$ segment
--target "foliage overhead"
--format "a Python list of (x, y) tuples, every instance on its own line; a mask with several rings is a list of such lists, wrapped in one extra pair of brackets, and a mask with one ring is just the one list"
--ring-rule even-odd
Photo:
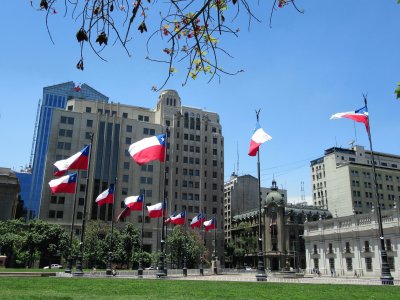
[[(242, 71), (228, 71), (219, 64), (219, 56), (224, 55), (231, 57), (228, 51), (221, 46), (220, 40), (227, 35), (238, 36), (240, 29), (233, 28), (235, 22), (242, 18), (247, 18), (249, 26), (252, 21), (260, 21), (254, 12), (254, 6), (260, 6), (259, 1), (243, 0), (205, 0), (201, 1), (187, 0), (168, 0), (164, 1), (150, 0), (138, 0), (134, 1), (122, 0), (88, 0), (84, 1), (72, 0), (64, 1), (58, 0), (30, 0), (32, 6), (44, 11), (47, 28), (52, 41), (49, 25), (50, 17), (55, 17), (59, 15), (59, 9), (64, 12), (64, 17), (69, 16), (76, 22), (76, 38), (80, 46), (80, 57), (76, 65), (77, 69), (84, 70), (84, 51), (88, 46), (103, 60), (101, 53), (103, 49), (110, 45), (120, 44), (130, 57), (128, 43), (134, 41), (135, 33), (145, 34), (147, 38), (146, 46), (148, 54), (147, 59), (154, 62), (166, 63), (167, 69), (166, 80), (159, 89), (153, 86), (153, 90), (161, 90), (177, 70), (177, 65), (182, 65), (186, 73), (184, 84), (186, 84), (189, 78), (196, 79), (199, 74), (209, 75), (211, 81), (215, 76), (228, 75), (234, 75)], [(303, 13), (296, 5), (294, 0), (273, 0), (270, 16), (270, 26), (274, 11), (289, 5), (293, 6), (298, 12)], [(152, 42), (157, 39), (163, 43), (161, 49), (153, 49)]]
[[(395, 91), (396, 97), (398, 100), (400, 97), (400, 82), (399, 82), (397, 87)], [(399, 4), (400, 2), (400, 0), (399, 0)]]

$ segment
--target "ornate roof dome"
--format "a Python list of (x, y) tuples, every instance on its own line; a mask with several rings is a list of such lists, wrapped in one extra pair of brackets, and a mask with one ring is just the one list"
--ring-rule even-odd
[(265, 205), (267, 205), (273, 202), (277, 204), (278, 205), (280, 205), (283, 200), (283, 199), (282, 195), (278, 192), (278, 188), (275, 180), (272, 181), (271, 191), (267, 196), (263, 202), (262, 204)]

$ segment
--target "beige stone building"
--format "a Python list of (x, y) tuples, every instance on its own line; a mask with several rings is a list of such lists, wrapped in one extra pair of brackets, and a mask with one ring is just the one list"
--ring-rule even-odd
[[(258, 205), (260, 198), (258, 195), (258, 179), (251, 175), (243, 175), (239, 176), (233, 173), (228, 181), (224, 185), (224, 225), (225, 243), (229, 243), (232, 238), (232, 223), (233, 217), (251, 210), (258, 209)], [(261, 187), (261, 199), (265, 199), (267, 195), (271, 192), (270, 188)], [(283, 189), (277, 189), (286, 203), (287, 195), (287, 191)]]
[[(311, 161), (311, 169), (313, 201), (314, 205), (328, 209), (335, 215), (340, 216), (352, 215), (353, 211), (357, 214), (369, 213), (375, 205), (376, 193), (374, 187), (372, 168), (371, 152), (365, 149), (361, 146), (355, 146), (350, 149), (339, 148), (335, 147), (326, 150), (323, 157)], [(400, 156), (378, 152), (374, 152), (376, 168), (379, 199), (382, 210), (389, 209), (393, 207), (395, 199), (399, 199), (400, 195)]]
[(17, 211), (19, 196), (20, 188), (18, 180), (14, 171), (9, 168), (0, 167), (0, 220), (7, 220), (14, 219)]
[[(90, 134), (94, 133), (88, 189), (88, 219), (97, 219), (111, 221), (112, 205), (104, 205), (98, 209), (95, 198), (117, 178), (115, 217), (122, 210), (124, 198), (141, 193), (145, 194), (146, 204), (154, 204), (162, 201), (164, 188), (169, 212), (187, 210), (188, 222), (200, 212), (206, 213), (206, 218), (217, 217), (217, 246), (219, 255), (223, 256), (223, 217), (224, 139), (218, 114), (200, 109), (183, 106), (177, 92), (173, 90), (161, 91), (154, 109), (116, 103), (108, 103), (75, 99), (69, 99), (65, 110), (54, 109), (53, 113), (40, 209), (40, 218), (48, 221), (70, 227), (72, 216), (74, 195), (61, 194), (52, 196), (47, 184), (53, 177), (53, 162), (66, 158), (77, 152), (90, 142)], [(165, 133), (168, 126), (169, 132), (166, 164), (156, 161), (140, 166), (135, 163), (129, 155), (128, 148), (133, 143), (147, 137)], [(144, 242), (146, 251), (156, 251), (160, 241), (161, 220), (145, 217)], [(80, 171), (77, 198), (76, 233), (79, 233), (82, 218), (87, 173)], [(133, 212), (125, 221), (140, 225), (142, 221), (141, 212)], [(213, 235), (207, 235), (206, 241), (211, 253)]]

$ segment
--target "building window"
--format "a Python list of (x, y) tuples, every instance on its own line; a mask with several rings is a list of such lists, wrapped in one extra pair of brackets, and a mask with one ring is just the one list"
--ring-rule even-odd
[(78, 200), (78, 204), (79, 206), (83, 206), (84, 204), (84, 198), (79, 198)]
[(53, 210), (49, 210), (49, 218), (55, 218), (55, 216), (56, 212)]
[(80, 184), (80, 192), (85, 192), (86, 190), (86, 185), (84, 184)]
[(92, 110), (91, 107), (86, 107), (85, 111), (87, 112), (85, 113), (91, 113)]
[(129, 182), (129, 175), (123, 175), (123, 180), (121, 181), (125, 182)]
[(313, 262), (314, 260), (314, 269), (317, 270), (319, 269), (319, 260), (316, 258), (314, 258)]
[(352, 262), (352, 258), (346, 258), (346, 265), (347, 271), (352, 271), (353, 269)]
[(132, 126), (131, 125), (127, 125), (126, 128), (127, 133), (128, 132), (132, 132)]
[(333, 258), (330, 258), (329, 260), (329, 264), (330, 270), (334, 270), (335, 268), (335, 262)]
[(58, 197), (58, 204), (64, 204), (65, 202), (65, 197)]
[(50, 201), (50, 203), (55, 204), (57, 203), (57, 196), (51, 196)]
[(395, 271), (394, 257), (388, 256), (387, 259), (388, 264), (391, 271)]
[(128, 170), (130, 166), (130, 162), (124, 162), (123, 168), (127, 170)]
[(83, 218), (83, 213), (81, 212), (77, 212), (77, 218), (78, 220), (82, 220)]
[(368, 271), (372, 271), (372, 258), (370, 257), (365, 257), (365, 263), (367, 272)]
[(56, 218), (58, 219), (62, 219), (63, 217), (63, 211), (57, 211), (56, 214)]
[(85, 132), (85, 139), (91, 139), (91, 134), (93, 133), (89, 132)]
[(93, 120), (88, 119), (86, 122), (86, 126), (89, 127), (93, 127)]
[(125, 140), (125, 144), (131, 145), (130, 144), (132, 143), (132, 139), (130, 137), (126, 137)]

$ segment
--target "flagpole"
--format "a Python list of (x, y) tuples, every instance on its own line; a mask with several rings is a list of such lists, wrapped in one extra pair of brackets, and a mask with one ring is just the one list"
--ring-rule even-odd
[(165, 268), (165, 248), (164, 250), (165, 244), (165, 215), (164, 211), (166, 208), (166, 192), (165, 181), (167, 173), (166, 170), (166, 166), (165, 168), (167, 154), (168, 140), (169, 130), (167, 126), (166, 128), (165, 143), (164, 164), (164, 176), (162, 177), (163, 183), (163, 192), (162, 199), (163, 197), (162, 212), (162, 229), (160, 246), (161, 248), (161, 252), (159, 258), (158, 266), (158, 270), (156, 273), (156, 277), (160, 278), (162, 277), (166, 277), (167, 275)]
[[(140, 246), (141, 250), (139, 260), (138, 273), (138, 277), (141, 278), (143, 277), (143, 264), (142, 266), (143, 258), (143, 245), (144, 227), (145, 218), (144, 216), (145, 198), (145, 193), (143, 193), (143, 198), (142, 211), (142, 215), (141, 234), (141, 242)], [(140, 194), (140, 190), (139, 188), (139, 192)]]
[[(202, 215), (201, 224), (199, 228), (200, 234), (203, 240), (203, 244), (204, 248), (206, 247), (205, 232), (203, 228), (203, 223), (204, 219)], [(199, 271), (202, 276), (204, 275), (203, 263), (204, 257), (204, 252), (203, 250), (200, 254), (200, 269)]]
[[(260, 152), (258, 148), (257, 155), (257, 163), (258, 185), (258, 202), (259, 206), (258, 219), (258, 235), (259, 233), (258, 242), (258, 258), (257, 273), (256, 275), (257, 281), (266, 281), (267, 279), (265, 272), (263, 253), (263, 241), (262, 226), (261, 205), (261, 194), (260, 173)], [(257, 125), (259, 122), (259, 118), (260, 108), (256, 113)]]
[(213, 219), (214, 218), (215, 225), (214, 226), (214, 249), (213, 253), (214, 257), (214, 271), (213, 269), (214, 275), (216, 275), (218, 274), (217, 263), (217, 257), (218, 259), (217, 252), (217, 247), (216, 243), (217, 243), (216, 235), (217, 229), (216, 218), (214, 215)]
[[(383, 231), (381, 211), (381, 207), (379, 197), (377, 178), (375, 163), (374, 154), (372, 145), (371, 128), (369, 120), (369, 116), (367, 116), (368, 120), (368, 126), (367, 130), (370, 147), (372, 163), (372, 168), (375, 188), (376, 196), (377, 215), (378, 223), (380, 244), (381, 254), (381, 281), (383, 285), (393, 285), (393, 277), (391, 276), (390, 269), (388, 262), (387, 252), (385, 247), (385, 243)], [(367, 99), (366, 95), (363, 95), (366, 110), (368, 111), (367, 103)]]
[(76, 266), (76, 270), (75, 275), (82, 276), (84, 273), (82, 269), (83, 258), (84, 240), (84, 236), (86, 217), (86, 212), (88, 199), (89, 181), (90, 169), (91, 161), (92, 143), (93, 141), (94, 133), (90, 133), (90, 150), (88, 156), (88, 167), (86, 179), (86, 184), (84, 201), (83, 216), (81, 230), (80, 242), (79, 246), (79, 252), (77, 257)]
[(113, 239), (114, 223), (115, 203), (116, 188), (117, 182), (117, 177), (115, 177), (114, 184), (113, 200), (112, 209), (111, 231), (111, 235), (110, 248), (109, 253), (108, 251), (107, 262), (106, 275), (112, 275), (112, 265), (113, 245)]
[(183, 263), (183, 276), (186, 277), (187, 277), (187, 224), (186, 223), (187, 219), (187, 215), (185, 210), (185, 215), (184, 232), (184, 247), (183, 252), (184, 250)]
[(75, 219), (76, 209), (76, 205), (77, 191), (79, 179), (79, 171), (78, 169), (77, 174), (76, 183), (74, 199), (73, 212), (72, 219), (70, 236), (69, 247), (69, 254), (67, 260), (67, 265), (65, 271), (65, 273), (71, 273), (72, 271), (73, 264), (72, 261), (72, 248), (73, 234)]

